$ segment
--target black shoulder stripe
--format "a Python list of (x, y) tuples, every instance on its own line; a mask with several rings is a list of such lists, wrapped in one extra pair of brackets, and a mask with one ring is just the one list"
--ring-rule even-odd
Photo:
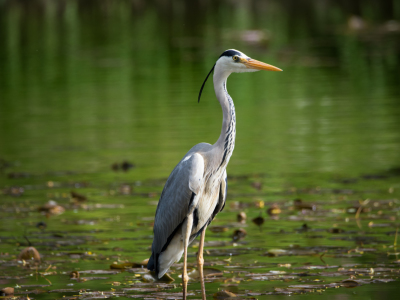
[(198, 209), (196, 208), (193, 213), (193, 224), (192, 228), (196, 228), (198, 224), (199, 220), (198, 213)]
[(180, 229), (183, 223), (186, 219), (185, 217), (182, 221), (174, 230), (169, 236), (160, 253), (166, 250), (171, 241), (177, 232), (179, 228)]
[(188, 207), (189, 209), (193, 201), (196, 194), (193, 192), (192, 193), (189, 203)]

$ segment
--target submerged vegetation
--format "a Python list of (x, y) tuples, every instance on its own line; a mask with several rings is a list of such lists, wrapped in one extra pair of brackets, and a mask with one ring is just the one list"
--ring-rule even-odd
[[(205, 255), (205, 275), (208, 295), (217, 299), (230, 297), (262, 299), (265, 295), (290, 295), (332, 293), (348, 293), (343, 289), (356, 287), (362, 291), (365, 286), (379, 284), (387, 295), (398, 291), (397, 287), (400, 273), (400, 259), (397, 244), (398, 233), (399, 193), (393, 186), (398, 183), (399, 175), (374, 179), (354, 178), (356, 183), (347, 184), (347, 179), (324, 180), (310, 177), (309, 179), (319, 183), (319, 187), (295, 188), (273, 192), (267, 189), (255, 189), (252, 182), (256, 179), (266, 185), (271, 177), (257, 174), (230, 178), (230, 198), (225, 209), (212, 224), (207, 232)], [(119, 181), (110, 182), (107, 189), (96, 186), (95, 182), (74, 182), (77, 175), (52, 176), (51, 184), (22, 185), (25, 194), (16, 197), (4, 189), (2, 199), (3, 220), (13, 231), (9, 233), (3, 231), (0, 237), (2, 246), (0, 268), (0, 279), (13, 289), (14, 299), (36, 298), (45, 299), (92, 299), (116, 297), (169, 299), (181, 297), (181, 263), (175, 264), (167, 275), (158, 280), (145, 268), (150, 252), (153, 217), (156, 203), (162, 189), (162, 181), (125, 182)], [(195, 257), (198, 245), (196, 240), (189, 248), (190, 297), (201, 297)], [(53, 206), (63, 208), (56, 211), (42, 209), (51, 201), (45, 199), (51, 199)], [(133, 187), (128, 194), (119, 188), (123, 185)], [(41, 181), (44, 177), (31, 175), (30, 180)], [(264, 222), (254, 221), (261, 218)], [(249, 218), (243, 219), (245, 213)]]

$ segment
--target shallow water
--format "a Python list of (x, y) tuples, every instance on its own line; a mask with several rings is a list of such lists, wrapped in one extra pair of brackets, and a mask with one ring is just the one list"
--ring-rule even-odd
[[(106, 296), (116, 293), (123, 297), (175, 297), (180, 290), (180, 264), (171, 269), (172, 285), (148, 283), (143, 270), (133, 269), (113, 274), (87, 274), (88, 270), (109, 270), (113, 262), (139, 262), (149, 257), (155, 208), (165, 180), (177, 162), (196, 143), (217, 141), (223, 116), (212, 90), (212, 81), (207, 82), (201, 101), (197, 103), (198, 91), (206, 75), (221, 52), (229, 48), (237, 48), (250, 56), (282, 68), (284, 72), (261, 72), (249, 74), (233, 74), (228, 81), (228, 90), (235, 102), (237, 117), (237, 136), (235, 150), (228, 167), (229, 190), (227, 207), (212, 224), (223, 227), (224, 233), (207, 231), (206, 266), (223, 271), (206, 285), (210, 296), (221, 290), (228, 290), (242, 297), (268, 298), (271, 292), (278, 298), (289, 292), (293, 297), (355, 296), (362, 300), (377, 297), (394, 298), (398, 293), (399, 259), (394, 245), (399, 215), (400, 117), (399, 58), (400, 50), (399, 11), (384, 2), (379, 5), (367, 2), (347, 7), (332, 3), (303, 5), (257, 1), (239, 2), (158, 4), (104, 1), (102, 6), (87, 1), (69, 1), (65, 3), (41, 2), (11, 2), (0, 5), (0, 37), (6, 44), (0, 48), (0, 131), (1, 245), (0, 287), (20, 285), (15, 291), (39, 299), (100, 297), (78, 291), (104, 291)], [(28, 268), (15, 258), (28, 243), (24, 236), (39, 250), (43, 263)], [(48, 200), (54, 200), (66, 210), (59, 215), (37, 212)], [(320, 286), (324, 284), (342, 284), (345, 279), (359, 281), (354, 289)], [(316, 210), (298, 209), (292, 201), (297, 198), (315, 204)], [(128, 172), (112, 170), (111, 165), (125, 161), (135, 164)], [(248, 232), (244, 239), (233, 244), (231, 235), (240, 226)], [(105, 277), (86, 281), (69, 280), (69, 272), (80, 271), (82, 277)], [(200, 286), (196, 279), (189, 286), (193, 298), (200, 298)], [(355, 28), (351, 14), (362, 14), (365, 27)], [(282, 209), (279, 216), (271, 217), (266, 212), (274, 203)], [(248, 217), (246, 224), (236, 223), (236, 214), (244, 210)], [(81, 203), (72, 199), (71, 190), (88, 197)], [(260, 230), (252, 221), (261, 213), (265, 220)], [(48, 228), (41, 230), (34, 226), (40, 221), (46, 222)], [(365, 205), (365, 212), (356, 214), (360, 201)], [(188, 262), (195, 264), (195, 244)], [(300, 285), (319, 284), (314, 290)], [(271, 250), (279, 256), (265, 255)]]

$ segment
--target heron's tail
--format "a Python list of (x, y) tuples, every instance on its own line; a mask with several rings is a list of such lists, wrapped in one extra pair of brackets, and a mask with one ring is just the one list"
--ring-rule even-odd
[[(153, 267), (156, 271), (158, 278), (161, 278), (169, 269), (171, 265), (180, 260), (184, 252), (183, 243), (181, 240), (181, 236), (180, 234), (176, 234), (173, 238), (168, 246), (164, 251), (160, 253), (156, 262), (157, 266)], [(150, 259), (149, 262), (150, 264)]]
[(155, 266), (154, 253), (154, 251), (149, 259), (147, 266), (147, 269), (151, 271), (155, 271)]

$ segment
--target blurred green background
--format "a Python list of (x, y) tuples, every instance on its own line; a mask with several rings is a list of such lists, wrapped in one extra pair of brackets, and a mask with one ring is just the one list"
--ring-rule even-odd
[(307, 172), (354, 174), (386, 170), (400, 166), (400, 3), (395, 1), (117, 1), (4, 1), (0, 2), (0, 142), (0, 158), (14, 162), (14, 170), (40, 173), (45, 171), (68, 170), (96, 173), (106, 170), (116, 160), (127, 159), (136, 163), (138, 169), (130, 175), (135, 179), (166, 177), (188, 149), (198, 142), (216, 142), (223, 117), (210, 80), (207, 84), (201, 102), (197, 104), (197, 97), (202, 81), (220, 54), (226, 49), (235, 48), (252, 57), (280, 67), (284, 73), (262, 72), (254, 74), (233, 74), (228, 81), (228, 90), (235, 102), (237, 113), (237, 133), (236, 148), (228, 169), (229, 174), (264, 172), (273, 174)]

